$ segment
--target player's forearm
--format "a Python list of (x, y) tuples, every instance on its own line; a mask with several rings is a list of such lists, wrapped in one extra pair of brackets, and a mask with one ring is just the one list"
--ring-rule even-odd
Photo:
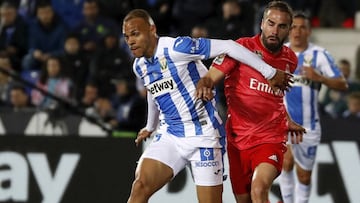
[(155, 104), (154, 101), (152, 101), (150, 93), (148, 93), (147, 96), (148, 108), (148, 112), (147, 121), (145, 129), (150, 132), (152, 132), (157, 128), (159, 121), (159, 113), (160, 113)]
[(225, 74), (223, 72), (212, 66), (210, 66), (209, 70), (205, 76), (203, 77), (206, 78), (207, 78), (212, 81), (213, 85), (217, 85), (225, 76)]
[(320, 82), (324, 84), (328, 87), (332, 89), (342, 91), (346, 91), (348, 89), (348, 85), (346, 81), (343, 77), (335, 78), (328, 78), (323, 76)]
[(211, 40), (211, 55), (215, 55), (226, 54), (235, 59), (250, 66), (261, 73), (266, 79), (270, 79), (275, 75), (276, 71), (276, 69), (271, 66), (267, 64), (257, 56), (257, 55), (241, 45), (232, 40)]

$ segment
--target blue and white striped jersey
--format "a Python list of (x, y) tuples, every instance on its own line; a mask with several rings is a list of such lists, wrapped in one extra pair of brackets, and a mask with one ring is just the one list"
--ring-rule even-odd
[[(293, 120), (304, 127), (308, 130), (313, 130), (320, 131), (319, 119), (318, 110), (318, 96), (321, 84), (316, 82), (313, 82), (307, 79), (300, 75), (301, 67), (306, 66), (310, 66), (316, 69), (316, 71), (323, 75), (327, 77), (337, 77), (341, 76), (341, 72), (337, 67), (332, 56), (323, 48), (316, 45), (310, 43), (308, 47), (305, 51), (301, 52), (296, 52), (298, 59), (298, 65), (294, 73), (294, 82), (293, 86), (290, 91), (286, 93), (285, 98), (285, 102), (289, 114)], [(289, 46), (289, 42), (285, 45)]]
[(202, 38), (196, 39), (188, 37), (180, 37), (176, 38), (166, 37), (160, 37), (155, 54), (152, 58), (145, 58), (143, 57), (135, 59), (133, 68), (135, 73), (142, 81), (148, 92), (148, 97), (153, 98), (147, 102), (153, 102), (156, 106), (160, 114), (160, 129), (178, 137), (187, 137), (206, 136), (215, 137), (224, 136), (224, 133), (216, 133), (221, 126), (222, 122), (215, 107), (215, 102), (214, 98), (211, 102), (206, 102), (195, 98), (196, 85), (199, 79), (206, 74), (207, 68), (202, 64), (201, 60), (215, 57), (217, 53), (211, 53), (211, 40)]

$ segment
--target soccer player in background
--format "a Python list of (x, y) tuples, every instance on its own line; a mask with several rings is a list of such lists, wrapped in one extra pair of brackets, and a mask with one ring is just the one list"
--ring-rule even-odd
[(123, 22), (123, 32), (125, 40), (135, 58), (133, 66), (134, 73), (141, 79), (147, 89), (148, 115), (146, 127), (139, 132), (136, 140), (136, 144), (149, 137), (156, 129), (157, 132), (152, 142), (140, 158), (135, 174), (135, 179), (133, 183), (128, 203), (146, 203), (152, 195), (166, 184), (186, 166), (190, 166), (196, 187), (198, 200), (202, 203), (222, 203), (223, 166), (222, 157), (224, 150), (224, 132), (220, 118), (215, 107), (215, 100), (210, 98), (206, 101), (195, 98), (195, 91), (198, 80), (207, 73), (207, 68), (202, 64), (201, 60), (212, 58), (221, 54), (227, 54), (237, 60), (248, 63), (258, 71), (264, 81), (269, 80), (273, 87), (281, 91), (287, 88), (289, 84), (289, 73), (272, 68), (247, 49), (231, 40), (219, 40), (203, 38), (177, 37), (159, 37), (156, 33), (156, 27), (152, 19), (145, 10), (136, 9), (129, 12)]
[[(305, 203), (309, 200), (311, 185), (311, 174), (315, 161), (317, 147), (320, 143), (321, 131), (318, 109), (318, 95), (322, 83), (332, 89), (339, 90), (347, 90), (347, 85), (346, 80), (337, 67), (331, 55), (323, 48), (309, 42), (311, 33), (310, 20), (304, 13), (296, 12), (294, 17), (289, 36), (289, 41), (286, 45), (296, 53), (298, 60), (297, 68), (294, 73), (294, 81), (293, 86), (290, 92), (286, 93), (285, 98), (286, 106), (289, 114), (294, 121), (305, 127), (307, 134), (299, 144), (292, 144), (288, 143), (288, 150), (285, 154), (284, 158), (283, 171), (279, 178), (281, 192), (284, 203)], [(294, 163), (298, 182), (295, 183), (294, 172)]]
[[(225, 92), (228, 108), (226, 128), (227, 140), (227, 150), (230, 168), (230, 178), (234, 195), (237, 203), (267, 203), (269, 191), (274, 180), (281, 172), (284, 154), (286, 150), (286, 139), (288, 131), (290, 131), (294, 142), (300, 142), (306, 130), (289, 118), (283, 102), (284, 92), (274, 90), (262, 76), (248, 65), (237, 61), (227, 56), (220, 56), (215, 59), (208, 73), (197, 84), (197, 98), (208, 98), (208, 91), (213, 87), (208, 85), (219, 82), (225, 76)], [(282, 44), (287, 39), (292, 21), (292, 10), (287, 3), (280, 1), (271, 1), (265, 9), (261, 24), (261, 33), (252, 37), (240, 38), (236, 41), (254, 52), (267, 63), (284, 71), (292, 72), (296, 69), (297, 59), (295, 53)]]

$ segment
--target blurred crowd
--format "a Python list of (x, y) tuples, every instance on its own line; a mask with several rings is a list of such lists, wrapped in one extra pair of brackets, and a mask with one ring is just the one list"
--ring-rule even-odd
[[(184, 35), (190, 35), (194, 37), (206, 37), (228, 39), (235, 39), (246, 36), (250, 36), (259, 31), (260, 17), (267, 1), (253, 0), (0, 0), (0, 67), (35, 85), (41, 89), (81, 108), (87, 113), (105, 120), (115, 128), (137, 131), (144, 125), (146, 112), (145, 97), (143, 89), (137, 86), (132, 69), (132, 57), (124, 42), (122, 35), (122, 19), (132, 8), (142, 8), (148, 10), (156, 22), (158, 34), (171, 36)], [(349, 0), (345, 1), (333, 0), (324, 1), (320, 0), (288, 0), (287, 2), (296, 10), (302, 10), (308, 13), (312, 18), (313, 27), (333, 27), (354, 28), (354, 13), (359, 10), (360, 4), (358, 0)], [(48, 95), (26, 85), (22, 82), (0, 71), (0, 109), (9, 108), (18, 111), (23, 111), (29, 109), (50, 109), (60, 107), (62, 103)], [(342, 101), (341, 113), (336, 113), (336, 116), (344, 114), (349, 110), (344, 102), (358, 105), (357, 114), (360, 114), (360, 99), (357, 93)], [(340, 107), (332, 103), (335, 96), (333, 92), (329, 92), (323, 110), (335, 116), (334, 111)], [(327, 14), (337, 12), (336, 18)], [(223, 98), (218, 98), (223, 102)]]

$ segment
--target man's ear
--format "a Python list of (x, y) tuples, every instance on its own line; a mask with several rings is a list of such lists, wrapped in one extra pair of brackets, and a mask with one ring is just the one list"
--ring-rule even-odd
[(263, 29), (263, 20), (261, 20), (260, 27), (261, 32)]
[(156, 36), (157, 30), (155, 25), (150, 25), (150, 29), (151, 33), (155, 34)]

